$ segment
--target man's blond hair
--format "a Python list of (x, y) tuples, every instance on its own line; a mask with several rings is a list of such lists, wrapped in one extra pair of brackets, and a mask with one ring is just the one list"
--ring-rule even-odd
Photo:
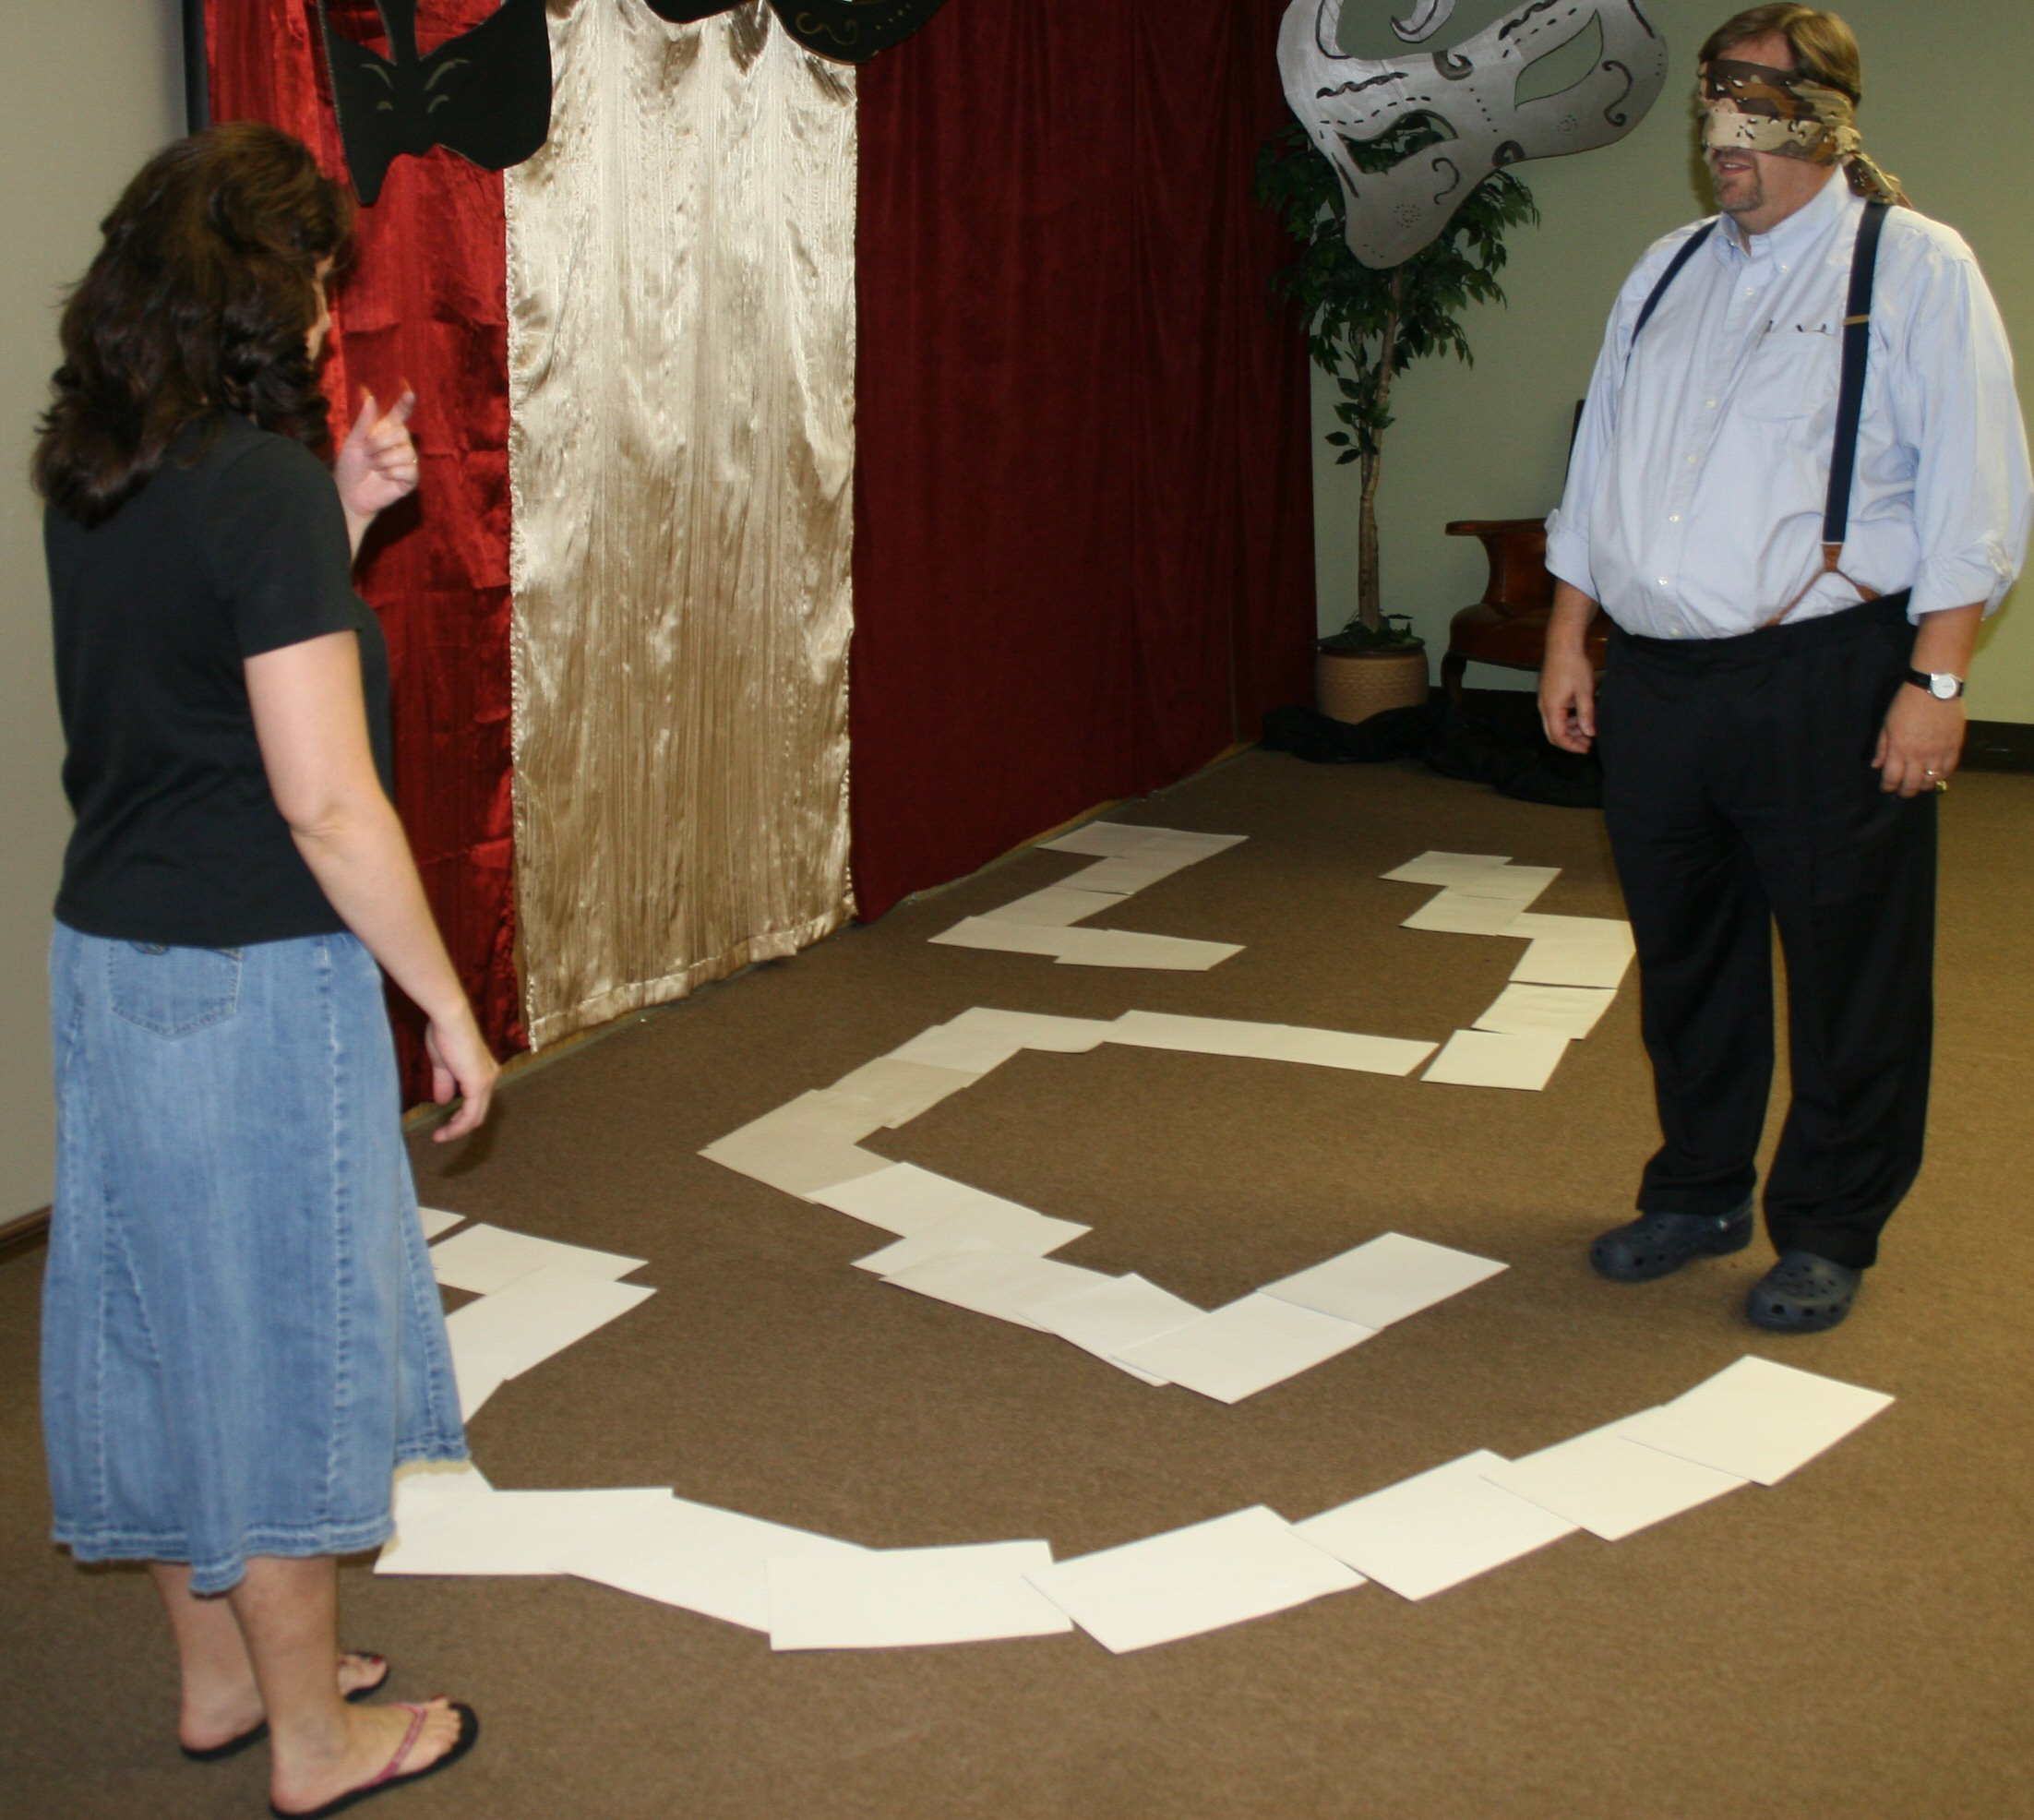
[(1812, 79), (1845, 93), (1854, 104), (1861, 101), (1861, 52), (1852, 29), (1840, 16), (1801, 4), (1766, 4), (1741, 11), (1712, 32), (1698, 53), (1698, 62), (1708, 63), (1734, 46), (1774, 32), (1786, 37), (1793, 50), (1800, 71)]
[[(1715, 30), (1698, 52), (1698, 63), (1706, 64), (1752, 40), (1776, 33), (1787, 38), (1801, 75), (1846, 96), (1854, 106), (1862, 102), (1861, 53), (1856, 36), (1846, 20), (1835, 13), (1783, 0), (1741, 10)], [(1859, 150), (1846, 158), (1846, 176), (1854, 192), (1891, 203), (1911, 206), (1900, 182)]]

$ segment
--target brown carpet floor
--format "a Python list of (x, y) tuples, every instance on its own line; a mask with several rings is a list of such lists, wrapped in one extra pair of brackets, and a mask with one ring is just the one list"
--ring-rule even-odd
[[(511, 1084), (494, 1129), (464, 1156), (415, 1146), (424, 1200), (513, 1227), (643, 1255), (654, 1299), (499, 1393), (473, 1425), (475, 1457), (502, 1488), (646, 1484), (879, 1546), (1047, 1537), (1062, 1558), (1261, 1502), (1296, 1518), (1482, 1445), (1514, 1455), (1677, 1394), (1750, 1349), (1897, 1394), (1894, 1408), (1777, 1489), (1742, 1491), (1612, 1547), (1580, 1535), (1419, 1605), (1373, 1587), (1232, 1630), (1118, 1659), (1082, 1636), (933, 1650), (774, 1657), (763, 1637), (572, 1580), (381, 1580), (346, 1570), (347, 1638), (391, 1655), (401, 1694), (449, 1689), (480, 1707), (487, 1729), (467, 1765), (377, 1812), (524, 1820), (686, 1814), (726, 1820), (1144, 1820), (1144, 1816), (1918, 1816), (2034, 1814), (2028, 1388), (2034, 1256), (2016, 1239), (2028, 1205), (2034, 778), (1967, 774), (1945, 803), (1941, 1015), (1932, 1157), (1848, 1326), (1791, 1341), (1756, 1334), (1738, 1312), (1766, 1247), (1635, 1289), (1593, 1277), (1584, 1242), (1623, 1213), (1653, 1132), (1633, 984), (1540, 1095), (1427, 1086), (1320, 1069), (1134, 1050), (1021, 1056), (877, 1145), (1096, 1229), (1062, 1254), (1214, 1304), (1390, 1227), (1508, 1259), (1502, 1276), (1235, 1408), (1139, 1384), (1067, 1346), (892, 1289), (847, 1266), (881, 1237), (700, 1159), (700, 1144), (974, 1004), (1107, 1017), (1132, 1007), (1435, 1037), (1473, 1018), (1501, 988), (1517, 944), (1397, 928), (1423, 894), (1377, 875), (1426, 847), (1496, 852), (1564, 869), (1539, 909), (1592, 916), (1620, 910), (1597, 817), (1517, 804), (1407, 767), (1324, 769), (1251, 752), (1119, 816), (1251, 837), (1128, 901), (1116, 925), (1248, 944), (1213, 974), (1117, 973), (927, 945), (927, 934), (1075, 870), (1078, 857), (1029, 851), (940, 894), (626, 1027)], [(33, 1389), (39, 1252), (0, 1264), (0, 1811), (24, 1816), (209, 1816), (263, 1812), (263, 1754), (197, 1769), (173, 1752), (169, 1650), (138, 1573), (81, 1572), (48, 1545)]]

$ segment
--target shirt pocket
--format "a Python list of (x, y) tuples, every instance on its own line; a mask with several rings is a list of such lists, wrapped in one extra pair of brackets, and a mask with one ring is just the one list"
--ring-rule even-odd
[(110, 946), (107, 957), (108, 1003), (116, 1017), (167, 1038), (183, 1036), (231, 1019), (236, 1012), (242, 965), (241, 951), (119, 942)]
[(1765, 422), (1808, 423), (1832, 405), (1840, 381), (1841, 342), (1837, 336), (1818, 330), (1804, 331), (1783, 326), (1764, 334), (1750, 358), (1737, 386), (1734, 401), (1741, 413)]

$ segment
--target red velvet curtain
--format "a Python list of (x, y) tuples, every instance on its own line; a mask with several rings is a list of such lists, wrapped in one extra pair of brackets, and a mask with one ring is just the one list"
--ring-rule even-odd
[[(859, 379), (853, 730), (856, 880), (864, 915), (961, 872), (1100, 799), (1156, 788), (1256, 730), (1265, 706), (1303, 696), (1313, 627), (1305, 355), (1291, 321), (1267, 310), (1265, 279), (1285, 250), (1274, 223), (1248, 198), (1254, 149), (1284, 114), (1273, 54), (1282, 0), (1032, 0), (1021, 6), (962, 0), (860, 71)], [(505, 315), (500, 179), (438, 151), (398, 162), (360, 226), (361, 257), (337, 299), (336, 393), (415, 383), (426, 475), (417, 501), (377, 533), (362, 581), (389, 631), (396, 677), (398, 800), (451, 950), (497, 1045), (520, 1047), (511, 871)], [(340, 162), (310, 0), (208, 0), (215, 113), (275, 119)], [(493, 12), (497, 0), (436, 0), (420, 22), (425, 49)], [(370, 0), (333, 0), (339, 29), (369, 42), (379, 34)], [(413, 1040), (405, 1047), (410, 1091), (423, 1085)]]
[(1286, 115), (1274, 55), (1284, 0), (1032, 0), (1021, 6), (959, 0), (860, 71), (855, 635), (852, 666), (855, 873), (863, 915), (878, 915), (908, 892), (950, 879), (1100, 800), (1157, 788), (1257, 730), (1264, 708), (1307, 695), (1314, 622), (1307, 367), (1294, 319), (1268, 311), (1266, 282), (1286, 243), (1248, 194), (1256, 147)]
[[(375, 528), (357, 579), (387, 631), (391, 656), (397, 799), (433, 909), (487, 1036), (501, 1053), (525, 1047), (514, 952), (509, 658), (508, 398), (502, 179), (442, 150), (394, 162), (376, 206), (357, 218), (358, 257), (333, 298), (334, 352), (326, 373), (340, 436), (366, 388), (389, 402), (407, 380), (419, 393), (413, 426), (424, 470), (418, 494)], [(335, 175), (344, 171), (311, 0), (207, 0), (211, 104), (215, 119), (265, 118), (304, 138)], [(494, 13), (499, 0), (436, 0), (418, 21), (422, 51)], [(429, 1082), (413, 1007), (397, 1008), (406, 1099), (427, 1098)], [(385, 50), (371, 0), (332, 0), (337, 29)]]

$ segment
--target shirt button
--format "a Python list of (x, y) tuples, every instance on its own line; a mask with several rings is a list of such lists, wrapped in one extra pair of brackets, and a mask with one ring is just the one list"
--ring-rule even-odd
[(1687, 464), (1692, 466), (1698, 465), (1699, 458), (1697, 455), (1692, 454), (1686, 458)]
[(1665, 588), (1670, 585), (1669, 578), (1665, 577), (1660, 577), (1658, 583), (1660, 587)]
[(1744, 291), (1743, 294), (1748, 298), (1752, 297), (1755, 295), (1755, 287), (1747, 286)]
[(1681, 521), (1681, 515), (1677, 513), (1669, 515), (1669, 523), (1679, 523)]
[(1712, 397), (1705, 401), (1705, 408), (1712, 409), (1717, 408), (1718, 401), (1717, 398)]

